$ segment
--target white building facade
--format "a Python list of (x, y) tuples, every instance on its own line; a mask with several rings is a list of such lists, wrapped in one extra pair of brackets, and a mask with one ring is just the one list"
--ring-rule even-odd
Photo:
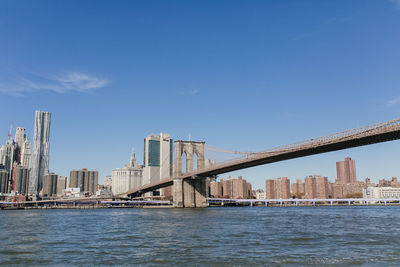
[(160, 133), (160, 135), (151, 135), (147, 136), (144, 140), (144, 156), (143, 185), (152, 183), (157, 182), (161, 179), (167, 178), (172, 175), (173, 151), (172, 153), (173, 145), (173, 141), (168, 133)]
[(112, 170), (112, 177), (111, 175), (112, 185), (111, 190), (114, 195), (122, 194), (132, 189), (138, 188), (142, 185), (143, 173), (143, 169), (139, 165), (136, 160), (134, 151), (132, 151), (130, 162), (123, 168), (119, 168)]
[(266, 193), (264, 192), (256, 191), (255, 198), (256, 196), (256, 200), (257, 199), (263, 200), (266, 199)]
[(25, 141), (22, 146), (21, 151), (21, 159), (20, 159), (22, 167), (23, 166), (29, 168), (30, 166), (31, 150), (31, 146), (28, 140), (29, 139), (25, 139)]
[(390, 187), (368, 187), (363, 189), (363, 198), (373, 198), (377, 199), (394, 198), (400, 198), (400, 188)]

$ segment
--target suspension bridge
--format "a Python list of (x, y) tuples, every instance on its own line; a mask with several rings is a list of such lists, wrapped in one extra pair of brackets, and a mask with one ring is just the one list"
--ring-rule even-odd
[[(174, 172), (172, 176), (151, 184), (146, 185), (129, 191), (125, 194), (130, 197), (137, 197), (149, 192), (168, 186), (174, 185), (174, 205), (177, 207), (202, 207), (206, 206), (206, 197), (205, 178), (210, 177), (229, 172), (266, 164), (323, 153), (395, 140), (400, 139), (400, 118), (390, 121), (376, 124), (319, 137), (254, 153), (246, 153), (226, 150), (226, 152), (237, 154), (244, 154), (243, 156), (229, 160), (207, 167), (204, 166), (204, 142), (180, 141), (175, 141), (175, 149)], [(186, 153), (187, 157), (186, 162), (187, 168), (187, 172), (183, 173), (181, 169), (182, 153)], [(199, 156), (197, 170), (192, 169), (194, 152)]]

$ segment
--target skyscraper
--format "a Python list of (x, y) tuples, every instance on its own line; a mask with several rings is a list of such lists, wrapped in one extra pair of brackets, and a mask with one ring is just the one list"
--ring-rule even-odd
[(340, 183), (356, 183), (357, 181), (356, 176), (355, 161), (353, 160), (349, 157), (346, 157), (344, 161), (336, 162), (337, 174), (337, 182)]
[(49, 171), (49, 147), (50, 125), (50, 112), (36, 111), (35, 114), (35, 119), (34, 136), (32, 158), (32, 166), (29, 183), (29, 187), (28, 192), (32, 195), (38, 195), (38, 193), (42, 188), (43, 182), (43, 178)]
[(14, 139), (15, 143), (20, 147), (22, 147), (25, 142), (26, 138), (26, 129), (22, 127), (17, 127)]
[(16, 158), (15, 160), (21, 165), (29, 168), (30, 167), (31, 147), (26, 134), (26, 129), (23, 127), (18, 127), (17, 126), (15, 135), (14, 140), (17, 146), (17, 153)]
[(150, 135), (144, 139), (144, 159), (143, 184), (148, 184), (159, 181), (161, 179), (170, 177), (172, 174), (172, 156), (173, 142), (169, 134), (164, 133), (160, 133), (160, 135)]
[(25, 167), (29, 168), (30, 166), (31, 150), (31, 146), (27, 138), (26, 137), (24, 144), (22, 145), (21, 152), (20, 164)]

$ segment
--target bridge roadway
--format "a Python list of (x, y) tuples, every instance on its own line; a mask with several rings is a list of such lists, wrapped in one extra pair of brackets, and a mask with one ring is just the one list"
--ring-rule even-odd
[(153, 191), (174, 184), (174, 180), (181, 179), (181, 180), (211, 177), (220, 174), (247, 168), (277, 162), (302, 157), (339, 150), (378, 143), (400, 139), (400, 119), (390, 121), (350, 130), (325, 136), (267, 150), (216, 164), (210, 167), (182, 174), (181, 176), (163, 179), (158, 182), (146, 185), (136, 189), (131, 190), (126, 193), (129, 196), (138, 196), (144, 193)]

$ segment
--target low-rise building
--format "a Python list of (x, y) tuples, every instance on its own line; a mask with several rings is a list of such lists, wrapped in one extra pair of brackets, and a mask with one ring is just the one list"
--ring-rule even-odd
[(80, 188), (67, 188), (63, 190), (63, 195), (70, 198), (76, 198), (83, 197), (83, 194), (82, 196)]
[(258, 199), (263, 200), (261, 199), (266, 199), (266, 194), (263, 190), (259, 189), (260, 190), (256, 190), (255, 193), (255, 198)]
[(400, 187), (400, 182), (399, 182), (397, 177), (392, 177), (392, 181), (383, 179), (379, 180), (378, 188), (379, 187)]
[(394, 198), (400, 198), (400, 188), (396, 187), (370, 187), (372, 186), (363, 189), (363, 198), (373, 198), (377, 199)]

